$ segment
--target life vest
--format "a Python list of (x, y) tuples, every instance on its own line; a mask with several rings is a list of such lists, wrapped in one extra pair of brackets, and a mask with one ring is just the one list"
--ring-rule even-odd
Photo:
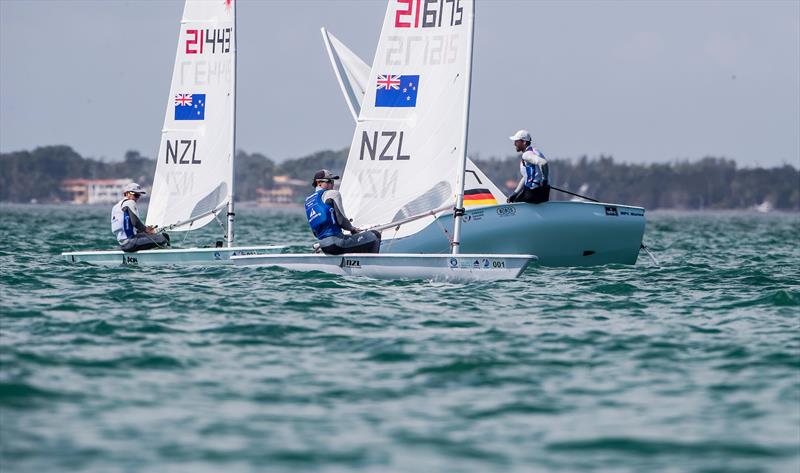
[(130, 199), (123, 199), (112, 208), (111, 217), (111, 230), (119, 242), (121, 243), (135, 235), (136, 231), (127, 212), (124, 212), (122, 204)]
[(325, 189), (320, 189), (305, 199), (305, 209), (308, 222), (315, 236), (320, 240), (330, 236), (339, 236), (343, 235), (341, 227), (336, 222), (334, 208), (323, 201), (322, 198)]
[(548, 165), (546, 159), (543, 154), (531, 146), (530, 146), (524, 151), (527, 152), (529, 151), (537, 155), (535, 156), (543, 162), (539, 164), (532, 164), (522, 159), (520, 161), (520, 171), (525, 179), (524, 186), (530, 189), (533, 189), (537, 187), (548, 185)]

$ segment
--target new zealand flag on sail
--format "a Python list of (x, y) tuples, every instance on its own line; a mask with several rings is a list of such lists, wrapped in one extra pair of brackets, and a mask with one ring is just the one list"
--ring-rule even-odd
[(416, 103), (419, 85), (419, 75), (390, 75), (379, 75), (377, 79), (375, 107), (415, 107)]
[(174, 120), (204, 120), (205, 107), (206, 103), (205, 94), (177, 94), (175, 97), (175, 111)]

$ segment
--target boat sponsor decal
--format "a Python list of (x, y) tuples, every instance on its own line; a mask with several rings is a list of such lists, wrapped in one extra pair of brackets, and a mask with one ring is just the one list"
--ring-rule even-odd
[(373, 131), (370, 140), (370, 133), (363, 130), (361, 143), (359, 160), (364, 160), (365, 153), (365, 149), (371, 161), (375, 160), (377, 155), (378, 161), (405, 160), (411, 160), (411, 154), (404, 154), (402, 149), (404, 137), (404, 131)]
[(457, 26), (462, 24), (464, 14), (461, 0), (396, 0), (395, 4), (396, 8), (394, 26), (397, 28), (438, 28), (444, 26)]
[(496, 213), (501, 217), (505, 217), (512, 216), (516, 214), (516, 209), (512, 206), (501, 206), (496, 208)]
[(617, 216), (619, 215), (618, 210), (616, 206), (605, 206), (605, 215), (610, 216)]
[(630, 216), (644, 217), (644, 213), (640, 211), (631, 209), (632, 210), (620, 209), (619, 211), (619, 215)]
[(138, 258), (135, 256), (127, 255), (123, 255), (123, 264), (128, 265), (138, 265)]
[(480, 259), (460, 259), (453, 257), (451, 257), (448, 262), (450, 269), (477, 270), (488, 270), (505, 268), (505, 260), (498, 260), (486, 258)]
[(489, 189), (479, 188), (475, 189), (464, 190), (464, 207), (483, 205), (496, 205), (497, 201)]
[(172, 159), (172, 163), (181, 165), (186, 164), (193, 165), (198, 164), (202, 164), (201, 160), (197, 158), (197, 140), (179, 140), (166, 140), (165, 155), (165, 163), (170, 165), (170, 159)]
[(232, 28), (228, 28), (210, 29), (186, 29), (185, 54), (227, 54), (231, 52), (231, 48)]
[(196, 94), (180, 93), (175, 95), (174, 104), (174, 120), (204, 120), (206, 100), (206, 94)]
[(482, 219), (484, 215), (484, 211), (482, 209), (480, 210), (474, 210), (467, 213), (462, 217), (462, 221), (466, 223), (472, 221), (477, 221), (482, 220)]
[(239, 250), (238, 252), (234, 251), (231, 256), (241, 255), (239, 256), (248, 255), (254, 255), (267, 254), (270, 252), (267, 250)]
[(397, 75), (386, 74), (377, 76), (375, 103), (375, 107), (415, 107), (417, 99), (419, 84), (419, 75)]
[(356, 259), (353, 259), (342, 257), (340, 264), (340, 267), (345, 268), (357, 269), (361, 269), (360, 260)]
[(213, 255), (214, 259), (217, 260), (222, 260), (222, 257), (220, 253), (221, 252), (215, 251)]

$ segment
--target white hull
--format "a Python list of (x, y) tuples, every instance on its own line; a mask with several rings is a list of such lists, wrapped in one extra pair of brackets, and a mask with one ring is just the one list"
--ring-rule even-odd
[(259, 266), (278, 267), (298, 271), (316, 271), (345, 276), (362, 276), (380, 279), (415, 279), (457, 282), (502, 280), (517, 278), (529, 263), (536, 260), (535, 255), (469, 254), (452, 255), (448, 254), (348, 254), (335, 256), (318, 254), (282, 254), (272, 255), (235, 256), (231, 258), (236, 266)]
[[(461, 250), (466, 253), (484, 252), (537, 255), (539, 264), (546, 266), (587, 266), (609, 264), (635, 264), (641, 246), (645, 228), (644, 208), (602, 203), (553, 201), (537, 205), (524, 203), (487, 206), (468, 210), (462, 218)], [(384, 230), (381, 253), (438, 253), (447, 251), (449, 244), (448, 235), (441, 229), (453, 229), (452, 214), (441, 216), (421, 231), (407, 237), (392, 239), (393, 229)]]
[(231, 257), (235, 255), (260, 255), (280, 252), (286, 246), (276, 245), (260, 246), (225, 247), (174, 249), (157, 249), (126, 253), (120, 250), (106, 251), (82, 251), (61, 253), (66, 261), (76, 263), (81, 262), (106, 265), (124, 265), (157, 266), (174, 264), (189, 265), (209, 265), (232, 264)]

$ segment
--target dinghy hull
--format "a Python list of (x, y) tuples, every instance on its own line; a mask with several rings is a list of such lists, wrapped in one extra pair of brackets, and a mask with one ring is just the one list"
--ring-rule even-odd
[(316, 271), (345, 276), (363, 276), (378, 279), (414, 279), (456, 282), (483, 281), (514, 279), (524, 270), (529, 263), (536, 260), (535, 255), (469, 254), (348, 254), (335, 256), (320, 254), (282, 254), (278, 255), (257, 255), (235, 256), (231, 258), (236, 266), (258, 266), (277, 267), (297, 271)]
[(138, 252), (128, 253), (119, 250), (109, 251), (89, 251), (67, 252), (61, 254), (66, 261), (76, 263), (88, 263), (102, 265), (164, 266), (173, 264), (188, 265), (209, 265), (232, 264), (230, 258), (234, 255), (254, 255), (278, 253), (286, 246), (276, 245), (267, 245), (265, 246), (222, 247), (208, 248), (166, 249), (143, 250)]
[[(462, 219), (463, 228), (461, 250), (466, 253), (482, 252), (532, 254), (537, 255), (539, 264), (546, 266), (587, 266), (611, 264), (636, 264), (645, 228), (644, 208), (638, 207), (600, 203), (552, 201), (537, 205), (522, 203), (489, 206), (467, 210)], [(384, 230), (381, 253), (435, 253), (447, 251), (449, 246), (448, 232), (452, 229), (452, 214), (441, 216), (421, 231), (407, 237), (392, 239), (393, 229)]]

